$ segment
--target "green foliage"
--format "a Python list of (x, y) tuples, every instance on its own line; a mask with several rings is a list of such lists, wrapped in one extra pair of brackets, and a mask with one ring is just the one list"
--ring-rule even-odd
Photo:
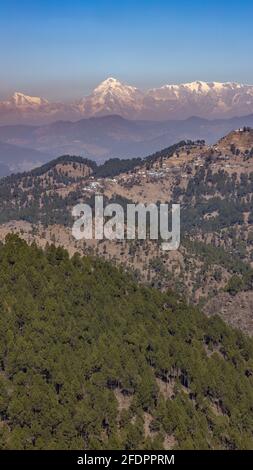
[(248, 291), (252, 290), (253, 286), (253, 270), (251, 269), (244, 273), (242, 277), (236, 276), (238, 275), (233, 275), (230, 279), (225, 288), (225, 290), (231, 294), (232, 295), (236, 295), (238, 292), (243, 291)]
[(171, 145), (171, 146), (156, 152), (152, 155), (148, 156), (144, 159), (147, 163), (153, 163), (157, 161), (164, 159), (162, 158), (167, 158), (171, 157), (174, 153), (178, 151), (183, 147), (191, 146), (195, 144), (201, 145), (205, 145), (205, 141), (201, 140), (197, 140), (196, 142), (189, 140), (182, 140), (175, 144)]
[(182, 242), (189, 252), (195, 254), (204, 260), (207, 265), (218, 265), (223, 267), (232, 273), (240, 274), (245, 275), (251, 272), (250, 266), (242, 261), (239, 257), (225, 250), (221, 247), (216, 247), (215, 245), (207, 244), (203, 242), (199, 241), (191, 241), (185, 237)]
[(101, 165), (97, 166), (94, 173), (96, 177), (104, 178), (105, 177), (113, 177), (125, 172), (133, 170), (136, 167), (142, 163), (142, 159), (140, 158), (127, 159), (111, 158)]
[[(230, 328), (217, 317), (208, 319), (196, 309), (186, 305), (170, 292), (163, 293), (139, 286), (125, 273), (100, 260), (75, 255), (71, 260), (64, 249), (48, 246), (44, 252), (33, 245), (29, 247), (16, 236), (8, 235), (5, 245), (0, 245), (0, 445), (1, 449), (149, 449), (162, 448), (165, 436), (173, 436), (175, 447), (191, 449), (222, 448), (253, 448), (253, 415), (252, 411), (253, 393), (253, 342)], [(166, 399), (159, 387), (159, 383), (174, 387), (172, 396)], [(121, 410), (117, 397), (119, 393), (128, 401), (128, 407)], [(146, 415), (151, 416), (148, 435), (144, 432)]]
[(225, 289), (228, 292), (232, 295), (235, 295), (242, 290), (243, 286), (243, 282), (241, 278), (239, 276), (235, 275), (233, 275), (230, 279)]

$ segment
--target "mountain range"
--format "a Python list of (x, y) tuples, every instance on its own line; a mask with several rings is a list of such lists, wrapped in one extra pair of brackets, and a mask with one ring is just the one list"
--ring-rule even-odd
[(143, 157), (153, 152), (169, 146), (175, 142), (188, 139), (192, 140), (201, 139), (211, 144), (232, 130), (245, 126), (253, 127), (253, 114), (229, 119), (218, 119), (208, 120), (203, 118), (193, 117), (183, 120), (152, 121), (142, 120), (129, 120), (117, 115), (110, 115), (101, 117), (87, 118), (76, 121), (57, 121), (51, 124), (38, 126), (24, 125), (0, 126), (0, 175), (4, 176), (12, 172), (28, 170), (61, 155), (78, 155), (87, 157), (100, 163), (109, 158), (122, 158)]
[(246, 126), (253, 126), (253, 86), (234, 83), (205, 82), (201, 81), (177, 85), (168, 85), (144, 91), (110, 77), (101, 83), (87, 96), (74, 103), (51, 102), (44, 98), (25, 95), (16, 91), (12, 97), (0, 103), (0, 175), (5, 176), (12, 172), (28, 170), (61, 155), (78, 155), (90, 158), (100, 163), (109, 158), (122, 158), (143, 157), (148, 154), (166, 147), (177, 141), (202, 139), (211, 144), (234, 129)]
[(86, 117), (101, 116), (111, 114), (117, 114), (129, 119), (147, 119), (152, 120), (185, 119), (195, 115), (205, 118), (228, 118), (236, 115), (240, 116), (253, 113), (253, 85), (249, 85), (230, 82), (225, 83), (197, 81), (181, 84), (170, 84), (144, 91), (121, 82), (115, 78), (109, 77), (97, 86), (90, 94), (73, 103), (53, 102), (43, 98), (30, 96), (17, 91), (8, 99), (0, 102), (0, 124), (16, 124), (21, 122), (41, 124), (60, 119), (71, 119), (76, 120)]

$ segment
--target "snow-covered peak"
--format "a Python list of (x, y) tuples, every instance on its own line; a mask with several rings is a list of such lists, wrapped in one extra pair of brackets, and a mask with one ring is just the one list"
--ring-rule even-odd
[(143, 94), (135, 87), (123, 83), (113, 77), (109, 77), (98, 85), (89, 96), (82, 99), (78, 104), (79, 109), (84, 113), (88, 115), (109, 114), (119, 114), (126, 116), (130, 109), (134, 111), (140, 108)]
[(124, 86), (120, 81), (115, 78), (111, 77), (109, 77), (103, 81), (96, 87), (94, 91), (97, 90), (104, 90), (110, 88), (115, 88)]
[(158, 88), (142, 91), (137, 88), (110, 76), (96, 86), (89, 96), (84, 97), (76, 103), (50, 102), (40, 97), (27, 95), (20, 92), (15, 92), (12, 97), (5, 101), (0, 102), (0, 116), (6, 116), (10, 120), (18, 120), (23, 119), (28, 122), (47, 121), (54, 119), (70, 119), (77, 120), (84, 117), (100, 116), (104, 115), (117, 114), (129, 119), (183, 119), (194, 115), (206, 118), (212, 118), (240, 116), (253, 113), (253, 85), (248, 85), (232, 82), (203, 81), (197, 80), (192, 82), (177, 84), (167, 84)]
[(131, 94), (135, 94), (137, 91), (139, 94), (139, 90), (133, 86), (127, 85), (112, 77), (110, 77), (103, 81), (93, 90), (92, 95), (103, 93), (103, 94), (108, 93), (123, 94), (129, 95)]
[(34, 97), (27, 95), (24, 94), (20, 92), (15, 92), (11, 98), (10, 103), (18, 107), (40, 107), (40, 106), (48, 104), (48, 101), (40, 97)]
[(177, 93), (181, 91), (185, 91), (191, 93), (203, 94), (207, 94), (211, 92), (219, 93), (225, 91), (234, 90), (238, 90), (245, 86), (243, 85), (232, 82), (217, 82), (193, 81), (193, 82), (178, 84), (167, 84), (159, 88), (151, 89), (148, 93), (154, 96), (157, 92), (158, 96), (161, 92), (163, 95), (165, 91)]
[(184, 84), (183, 86), (189, 89), (189, 90), (202, 93), (205, 92), (207, 93), (211, 91), (217, 92), (229, 90), (234, 90), (239, 89), (243, 86), (241, 84), (232, 82), (215, 82), (217, 81), (209, 82), (199, 81), (195, 81), (193, 82)]
[(186, 88), (192, 92), (201, 93), (207, 93), (210, 91), (210, 87), (211, 88), (209, 83), (202, 81), (196, 81), (184, 84), (183, 83), (183, 87)]
[(230, 82), (222, 83), (224, 82), (215, 82), (196, 81), (188, 83), (182, 84), (183, 87), (186, 88), (192, 92), (203, 93), (208, 93), (211, 91), (218, 92), (227, 89), (231, 89), (240, 88), (240, 86), (241, 85)]
[(174, 90), (187, 89), (192, 92), (196, 92), (209, 91), (209, 87), (210, 88), (208, 83), (203, 81), (196, 81), (192, 82), (179, 84), (167, 84), (157, 89), (154, 89), (150, 91), (161, 90)]

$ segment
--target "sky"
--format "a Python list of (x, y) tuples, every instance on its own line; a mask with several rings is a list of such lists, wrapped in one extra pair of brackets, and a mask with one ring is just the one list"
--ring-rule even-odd
[(196, 80), (213, 81), (232, 81), (253, 84), (253, 32), (252, 28), (253, 8), (252, 0), (231, 1), (223, 0), (201, 1), (139, 0), (117, 1), (95, 0), (35, 0), (0, 0), (0, 100), (17, 91), (56, 100), (72, 101), (86, 95), (100, 82), (109, 76), (144, 89), (160, 86), (167, 83), (182, 83)]

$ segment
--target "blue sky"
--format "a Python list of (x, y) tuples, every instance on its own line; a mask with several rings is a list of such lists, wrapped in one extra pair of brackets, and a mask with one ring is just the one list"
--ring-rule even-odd
[(245, 0), (240, 1), (196, 1), (130, 0), (126, 1), (84, 0), (60, 1), (0, 0), (0, 62), (1, 66), (0, 81), (0, 99), (16, 90), (47, 97), (51, 99), (60, 99), (71, 100), (85, 95), (99, 82), (109, 76), (113, 76), (142, 88), (146, 88), (167, 83), (176, 83), (196, 80), (237, 81), (253, 84), (253, 33), (252, 28), (253, 2)]

